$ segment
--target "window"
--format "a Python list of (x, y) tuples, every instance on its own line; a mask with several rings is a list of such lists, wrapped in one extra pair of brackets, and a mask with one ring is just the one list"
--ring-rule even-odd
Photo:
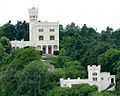
[(101, 80), (104, 80), (103, 76), (102, 78), (101, 76)]
[(39, 36), (39, 40), (44, 40), (44, 37), (43, 36)]
[(41, 50), (41, 46), (39, 45), (38, 44), (37, 48), (40, 52)]
[(50, 32), (55, 32), (55, 29), (50, 29)]
[(55, 36), (50, 36), (50, 40), (55, 40)]
[(40, 32), (41, 32), (45, 31), (42, 29), (37, 30)]
[(46, 46), (44, 44), (43, 47), (42, 53), (45, 54), (46, 54)]
[(114, 78), (111, 78), (111, 82), (113, 85), (114, 81)]
[(93, 76), (97, 76), (97, 73), (95, 72), (94, 71)]
[(97, 78), (95, 77), (94, 76), (93, 81), (97, 81)]
[(52, 54), (52, 46), (48, 46), (48, 54)]
[(57, 51), (58, 50), (58, 46), (56, 45), (53, 46), (54, 49), (52, 50)]
[(32, 17), (35, 18), (35, 16)]

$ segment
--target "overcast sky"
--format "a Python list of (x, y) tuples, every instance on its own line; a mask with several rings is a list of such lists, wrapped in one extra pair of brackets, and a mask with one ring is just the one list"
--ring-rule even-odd
[[(35, 1), (34, 3), (35, 7), (39, 8), (39, 20), (44, 21), (58, 21), (65, 26), (67, 24), (71, 24), (69, 23), (74, 22), (81, 27), (82, 27), (83, 24), (87, 24), (90, 27), (97, 28), (98, 30), (102, 30), (106, 29), (106, 26), (109, 26), (115, 29), (120, 28), (120, 0), (34, 0)], [(11, 20), (13, 24), (15, 24), (17, 20), (22, 21), (24, 20), (29, 21), (28, 14), (28, 8), (31, 8), (33, 5), (33, 0), (4, 0), (0, 0), (0, 26), (4, 24), (9, 20)]]

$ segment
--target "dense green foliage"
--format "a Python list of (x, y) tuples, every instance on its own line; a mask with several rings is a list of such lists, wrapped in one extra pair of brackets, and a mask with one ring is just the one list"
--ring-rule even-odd
[(21, 22), (23, 21), (17, 21), (17, 24), (15, 25), (11, 24), (11, 21), (9, 21), (9, 22), (0, 27), (0, 37), (4, 36), (8, 38), (10, 40), (19, 40), (23, 39), (27, 41), (29, 40), (29, 24), (25, 21)]
[[(9, 22), (4, 25), (0, 27), (0, 96), (120, 96), (120, 29), (113, 31), (113, 29), (108, 27), (104, 30), (100, 32), (98, 32), (93, 28), (89, 27), (85, 24), (80, 28), (79, 26), (75, 25), (75, 23), (68, 24), (64, 29), (62, 25), (60, 25), (60, 47), (59, 56), (55, 57), (47, 57), (45, 58), (40, 56), (40, 52), (35, 50), (34, 48), (26, 48), (14, 50), (12, 49), (10, 44), (10, 40), (15, 40), (15, 39), (19, 40), (23, 39), (25, 40), (29, 40), (28, 35), (28, 23), (24, 21), (25, 22), (18, 21), (16, 25), (11, 24), (10, 20)], [(98, 65), (99, 63), (102, 67), (102, 71), (106, 71), (116, 75), (116, 82), (117, 82), (115, 90), (112, 92), (105, 91), (101, 92), (98, 92), (96, 87), (94, 86), (90, 86), (85, 84), (72, 87), (73, 88), (60, 88), (59, 81), (60, 78), (76, 78), (78, 77), (83, 78), (87, 78), (87, 68), (86, 70), (87, 65), (92, 65), (94, 64)]]
[(86, 84), (83, 84), (79, 86), (75, 86), (71, 88), (58, 88), (54, 89), (47, 94), (47, 96), (89, 96), (90, 93), (98, 90), (97, 89), (95, 86), (90, 86)]

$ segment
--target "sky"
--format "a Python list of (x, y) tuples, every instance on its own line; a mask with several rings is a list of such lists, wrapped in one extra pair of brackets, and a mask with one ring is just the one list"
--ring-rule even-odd
[(87, 24), (88, 27), (92, 27), (96, 29), (96, 27), (98, 31), (105, 30), (107, 26), (111, 27), (115, 30), (119, 28), (120, 28), (120, 0), (34, 0), (34, 2), (33, 4), (33, 0), (0, 0), (0, 26), (1, 26), (10, 20), (11, 20), (13, 24), (16, 24), (17, 20), (20, 21), (27, 20), (25, 21), (29, 22), (28, 8), (30, 8), (34, 6), (37, 8), (39, 8), (39, 20), (42, 21), (59, 21), (59, 23), (65, 26), (66, 25), (72, 23), (70, 22), (75, 22), (75, 24), (80, 26), (81, 27), (84, 25), (82, 24)]

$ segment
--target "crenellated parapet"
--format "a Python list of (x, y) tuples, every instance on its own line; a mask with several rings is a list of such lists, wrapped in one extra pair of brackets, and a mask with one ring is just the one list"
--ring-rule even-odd
[(88, 70), (101, 70), (101, 65), (88, 65), (87, 69), (88, 67)]
[(98, 89), (99, 92), (105, 90), (112, 90), (110, 91), (114, 90), (116, 84), (115, 79), (115, 75), (110, 75), (110, 73), (108, 72), (100, 72), (101, 68), (101, 65), (89, 65), (87, 66), (88, 70), (88, 79), (80, 79), (80, 77), (79, 77), (76, 79), (72, 79), (68, 78), (66, 79), (60, 78), (60, 86), (63, 87), (67, 87), (71, 88), (73, 84), (74, 85), (79, 84), (84, 84), (95, 85), (99, 88)]

